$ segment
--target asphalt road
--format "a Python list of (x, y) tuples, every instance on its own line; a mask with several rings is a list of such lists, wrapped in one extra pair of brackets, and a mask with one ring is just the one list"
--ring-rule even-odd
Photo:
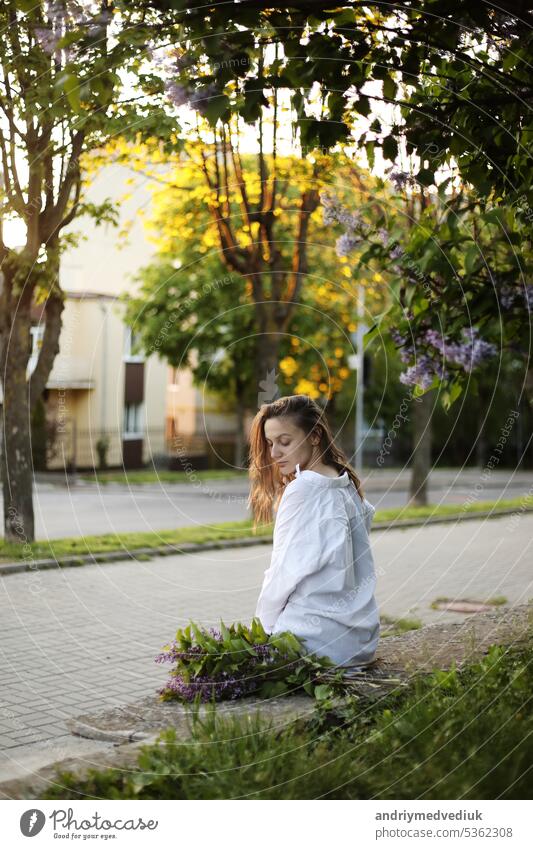
[[(181, 527), (242, 520), (249, 516), (246, 506), (248, 491), (247, 480), (213, 480), (200, 483), (138, 485), (129, 487), (112, 484), (101, 486), (81, 481), (75, 485), (57, 485), (47, 482), (38, 482), (35, 487), (34, 506), (37, 538), (42, 539), (133, 531), (154, 531)], [(429, 497), (432, 503), (454, 503), (460, 506), (466, 502), (520, 497), (528, 491), (533, 492), (533, 473), (495, 470), (483, 479), (483, 470), (471, 469), (463, 471), (438, 469), (431, 474)], [(366, 496), (378, 509), (405, 505), (407, 499), (409, 471), (375, 470), (362, 477)]]

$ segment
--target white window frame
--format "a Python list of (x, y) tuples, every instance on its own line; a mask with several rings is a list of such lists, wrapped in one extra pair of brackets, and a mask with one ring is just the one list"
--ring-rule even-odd
[[(138, 404), (125, 404), (123, 414), (123, 439), (128, 440), (140, 439), (144, 438), (144, 425), (143, 421), (144, 417), (144, 403), (142, 402)], [(137, 411), (134, 414), (134, 422), (127, 420), (131, 418), (131, 413), (127, 414), (129, 409), (133, 409)], [(132, 424), (139, 429), (131, 430), (126, 429)]]
[(130, 326), (125, 326), (124, 349), (123, 358), (124, 362), (134, 362), (141, 363), (145, 362), (145, 357), (144, 353), (134, 355), (131, 352), (133, 348), (136, 335)]

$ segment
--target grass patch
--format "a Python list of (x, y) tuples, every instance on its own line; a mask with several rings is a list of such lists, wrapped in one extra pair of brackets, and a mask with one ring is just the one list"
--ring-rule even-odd
[(397, 636), (412, 630), (416, 630), (423, 627), (423, 622), (417, 618), (395, 618), (382, 613), (380, 620), (382, 628), (381, 633), (382, 637), (393, 636)]
[(504, 596), (498, 596), (487, 600), (474, 599), (468, 598), (462, 598), (438, 597), (431, 603), (430, 607), (433, 609), (441, 609), (437, 607), (440, 603), (465, 602), (473, 604), (481, 604), (495, 606), (500, 606), (508, 603), (508, 599)]
[(122, 471), (117, 470), (101, 471), (78, 475), (79, 479), (104, 485), (108, 483), (119, 483), (125, 486), (141, 484), (168, 483), (188, 483), (193, 474), (193, 483), (197, 480), (203, 481), (212, 480), (246, 479), (248, 475), (248, 470), (226, 470), (222, 469), (202, 470), (191, 473), (180, 471), (146, 469), (142, 470)]
[(457, 515), (505, 509), (514, 510), (521, 510), (533, 509), (533, 495), (519, 498), (494, 501), (484, 501), (465, 505), (454, 504), (429, 505), (422, 507), (388, 508), (377, 511), (373, 521), (388, 521)]
[[(156, 548), (166, 545), (178, 546), (187, 542), (205, 542), (230, 539), (234, 540), (252, 536), (252, 523), (249, 519), (244, 521), (220, 523), (207, 526), (193, 526), (155, 532), (134, 532), (66, 538), (31, 543), (31, 554), (34, 559), (68, 557), (74, 555), (93, 554), (124, 550), (125, 553), (138, 548)], [(12, 544), (1, 544), (0, 549), (0, 559), (5, 561), (28, 560), (28, 548)], [(256, 536), (262, 538), (272, 536), (272, 524), (259, 528)]]
[(301, 719), (277, 730), (273, 719), (267, 721), (257, 713), (247, 716), (220, 715), (213, 703), (202, 716), (195, 706), (190, 715), (191, 739), (181, 743), (172, 728), (159, 734), (159, 744), (143, 745), (133, 769), (90, 769), (83, 780), (68, 771), (57, 772), (55, 785), (38, 797), (46, 799), (100, 798), (105, 799), (369, 799), (530, 799), (530, 773), (533, 760), (533, 669), (529, 647), (508, 649), (494, 645), (480, 663), (415, 679), (408, 692), (393, 693), (372, 704), (351, 696), (332, 707), (318, 709), (310, 720)]
[[(68, 557), (72, 555), (95, 554), (122, 550), (126, 552), (139, 548), (156, 548), (166, 545), (173, 545), (177, 547), (186, 542), (206, 542), (255, 536), (252, 531), (252, 521), (248, 519), (243, 521), (191, 526), (153, 532), (129, 532), (118, 534), (96, 535), (40, 541), (31, 544), (31, 557), (36, 559)], [(458, 506), (452, 505), (429, 506), (422, 508), (396, 508), (376, 511), (374, 522), (445, 516), (459, 512)], [(481, 502), (475, 505), (470, 505), (464, 512), (469, 513), (498, 508), (519, 509), (529, 504), (533, 510), (533, 495), (532, 497), (495, 502)], [(0, 562), (5, 562), (28, 559), (29, 555), (28, 547), (0, 542)], [(256, 536), (263, 539), (272, 536), (273, 523), (258, 528)]]

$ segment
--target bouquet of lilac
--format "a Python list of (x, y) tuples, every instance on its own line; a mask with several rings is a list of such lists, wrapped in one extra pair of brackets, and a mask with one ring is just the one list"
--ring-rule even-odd
[[(158, 691), (162, 700), (175, 699), (184, 702), (235, 699), (253, 693), (261, 697), (270, 697), (302, 689), (319, 699), (325, 699), (333, 695), (336, 681), (329, 677), (327, 685), (319, 682), (320, 673), (336, 665), (330, 658), (306, 653), (302, 644), (294, 634), (287, 632), (269, 635), (265, 632), (259, 619), (254, 618), (250, 627), (238, 622), (227, 627), (222, 621), (220, 630), (213, 628), (204, 629), (191, 622), (185, 629), (178, 629), (176, 637), (156, 658), (156, 662), (170, 662), (175, 664), (167, 684)], [(343, 677), (338, 672), (339, 684)]]

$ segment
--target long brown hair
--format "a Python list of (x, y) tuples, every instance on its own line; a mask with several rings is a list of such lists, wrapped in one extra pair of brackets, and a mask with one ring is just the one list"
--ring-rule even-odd
[(272, 510), (277, 508), (286, 485), (295, 478), (294, 474), (288, 475), (285, 484), (279, 468), (272, 463), (264, 431), (264, 425), (267, 419), (280, 416), (290, 416), (294, 424), (308, 436), (314, 431), (320, 438), (318, 445), (322, 462), (334, 467), (341, 473), (346, 471), (362, 500), (364, 495), (359, 478), (343, 452), (335, 443), (323, 409), (310, 397), (303, 394), (280, 397), (271, 403), (266, 403), (261, 406), (252, 423), (249, 441), (249, 476), (251, 484), (247, 507), (252, 510), (254, 532), (259, 524), (272, 522)]

